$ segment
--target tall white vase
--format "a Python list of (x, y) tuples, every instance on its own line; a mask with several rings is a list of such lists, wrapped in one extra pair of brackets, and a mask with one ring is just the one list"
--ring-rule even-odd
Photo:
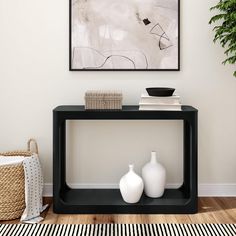
[(157, 198), (162, 196), (163, 195), (166, 183), (166, 171), (164, 167), (158, 162), (157, 163), (156, 152), (152, 151), (154, 152), (151, 152), (151, 159), (142, 169), (142, 176), (144, 183), (144, 191), (147, 196), (153, 198)]
[(128, 203), (135, 203), (139, 201), (143, 192), (144, 186), (142, 178), (135, 173), (134, 170), (134, 165), (129, 165), (129, 169), (128, 173), (124, 175), (121, 179), (119, 184), (120, 190), (122, 196), (124, 201)]

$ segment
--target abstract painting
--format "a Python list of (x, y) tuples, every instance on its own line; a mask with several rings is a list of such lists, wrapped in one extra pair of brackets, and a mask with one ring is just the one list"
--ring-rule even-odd
[(179, 14), (179, 0), (70, 0), (70, 70), (179, 70)]

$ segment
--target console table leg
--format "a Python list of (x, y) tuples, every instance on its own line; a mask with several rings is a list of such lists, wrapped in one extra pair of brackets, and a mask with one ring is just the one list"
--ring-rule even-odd
[(183, 184), (181, 188), (182, 188), (185, 193), (186, 193), (187, 197), (189, 197), (190, 189), (190, 127), (188, 121), (184, 120), (183, 135), (183, 172)]
[(56, 115), (54, 115), (53, 136), (53, 182), (54, 208), (55, 212), (57, 210), (55, 209), (60, 207), (60, 199), (62, 194), (61, 193), (65, 191), (68, 187), (66, 183), (66, 126), (65, 121), (60, 121)]
[(183, 184), (181, 188), (184, 192), (186, 195), (186, 197), (190, 198), (190, 207), (193, 212), (197, 212), (197, 190), (198, 186), (197, 173), (197, 118), (198, 117), (194, 116), (189, 120), (184, 120), (184, 155), (183, 172), (184, 170)]
[(191, 120), (190, 123), (191, 128), (190, 145), (190, 164), (191, 168), (190, 177), (190, 197), (192, 200), (192, 206), (195, 210), (195, 212), (197, 212), (198, 202), (198, 142), (197, 144), (198, 136), (198, 130), (197, 113), (193, 115)]

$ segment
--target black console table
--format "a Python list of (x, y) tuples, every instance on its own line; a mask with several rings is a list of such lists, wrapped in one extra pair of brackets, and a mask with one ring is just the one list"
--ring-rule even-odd
[[(198, 184), (197, 177), (197, 110), (190, 106), (182, 106), (182, 111), (139, 111), (137, 106), (123, 106), (123, 110), (91, 110), (89, 111), (84, 109), (84, 106), (58, 106), (53, 111), (53, 208), (55, 213), (75, 213), (79, 214), (90, 213), (94, 214), (107, 213), (113, 214), (117, 213), (142, 214), (171, 213), (197, 213), (197, 188)], [(143, 194), (140, 201), (135, 204), (128, 204), (124, 202), (118, 189), (71, 189), (66, 182), (66, 120), (183, 120), (184, 154), (184, 177), (182, 186), (177, 189), (166, 189), (164, 193), (163, 197), (155, 199), (149, 198)]]

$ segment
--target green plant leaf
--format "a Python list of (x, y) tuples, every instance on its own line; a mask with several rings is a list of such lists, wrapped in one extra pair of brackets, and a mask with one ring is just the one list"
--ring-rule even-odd
[(232, 56), (228, 58), (221, 63), (225, 65), (226, 63), (233, 64), (236, 62), (236, 56)]
[(211, 24), (221, 19), (224, 19), (226, 15), (227, 14), (219, 14), (214, 16), (210, 19), (209, 24)]

